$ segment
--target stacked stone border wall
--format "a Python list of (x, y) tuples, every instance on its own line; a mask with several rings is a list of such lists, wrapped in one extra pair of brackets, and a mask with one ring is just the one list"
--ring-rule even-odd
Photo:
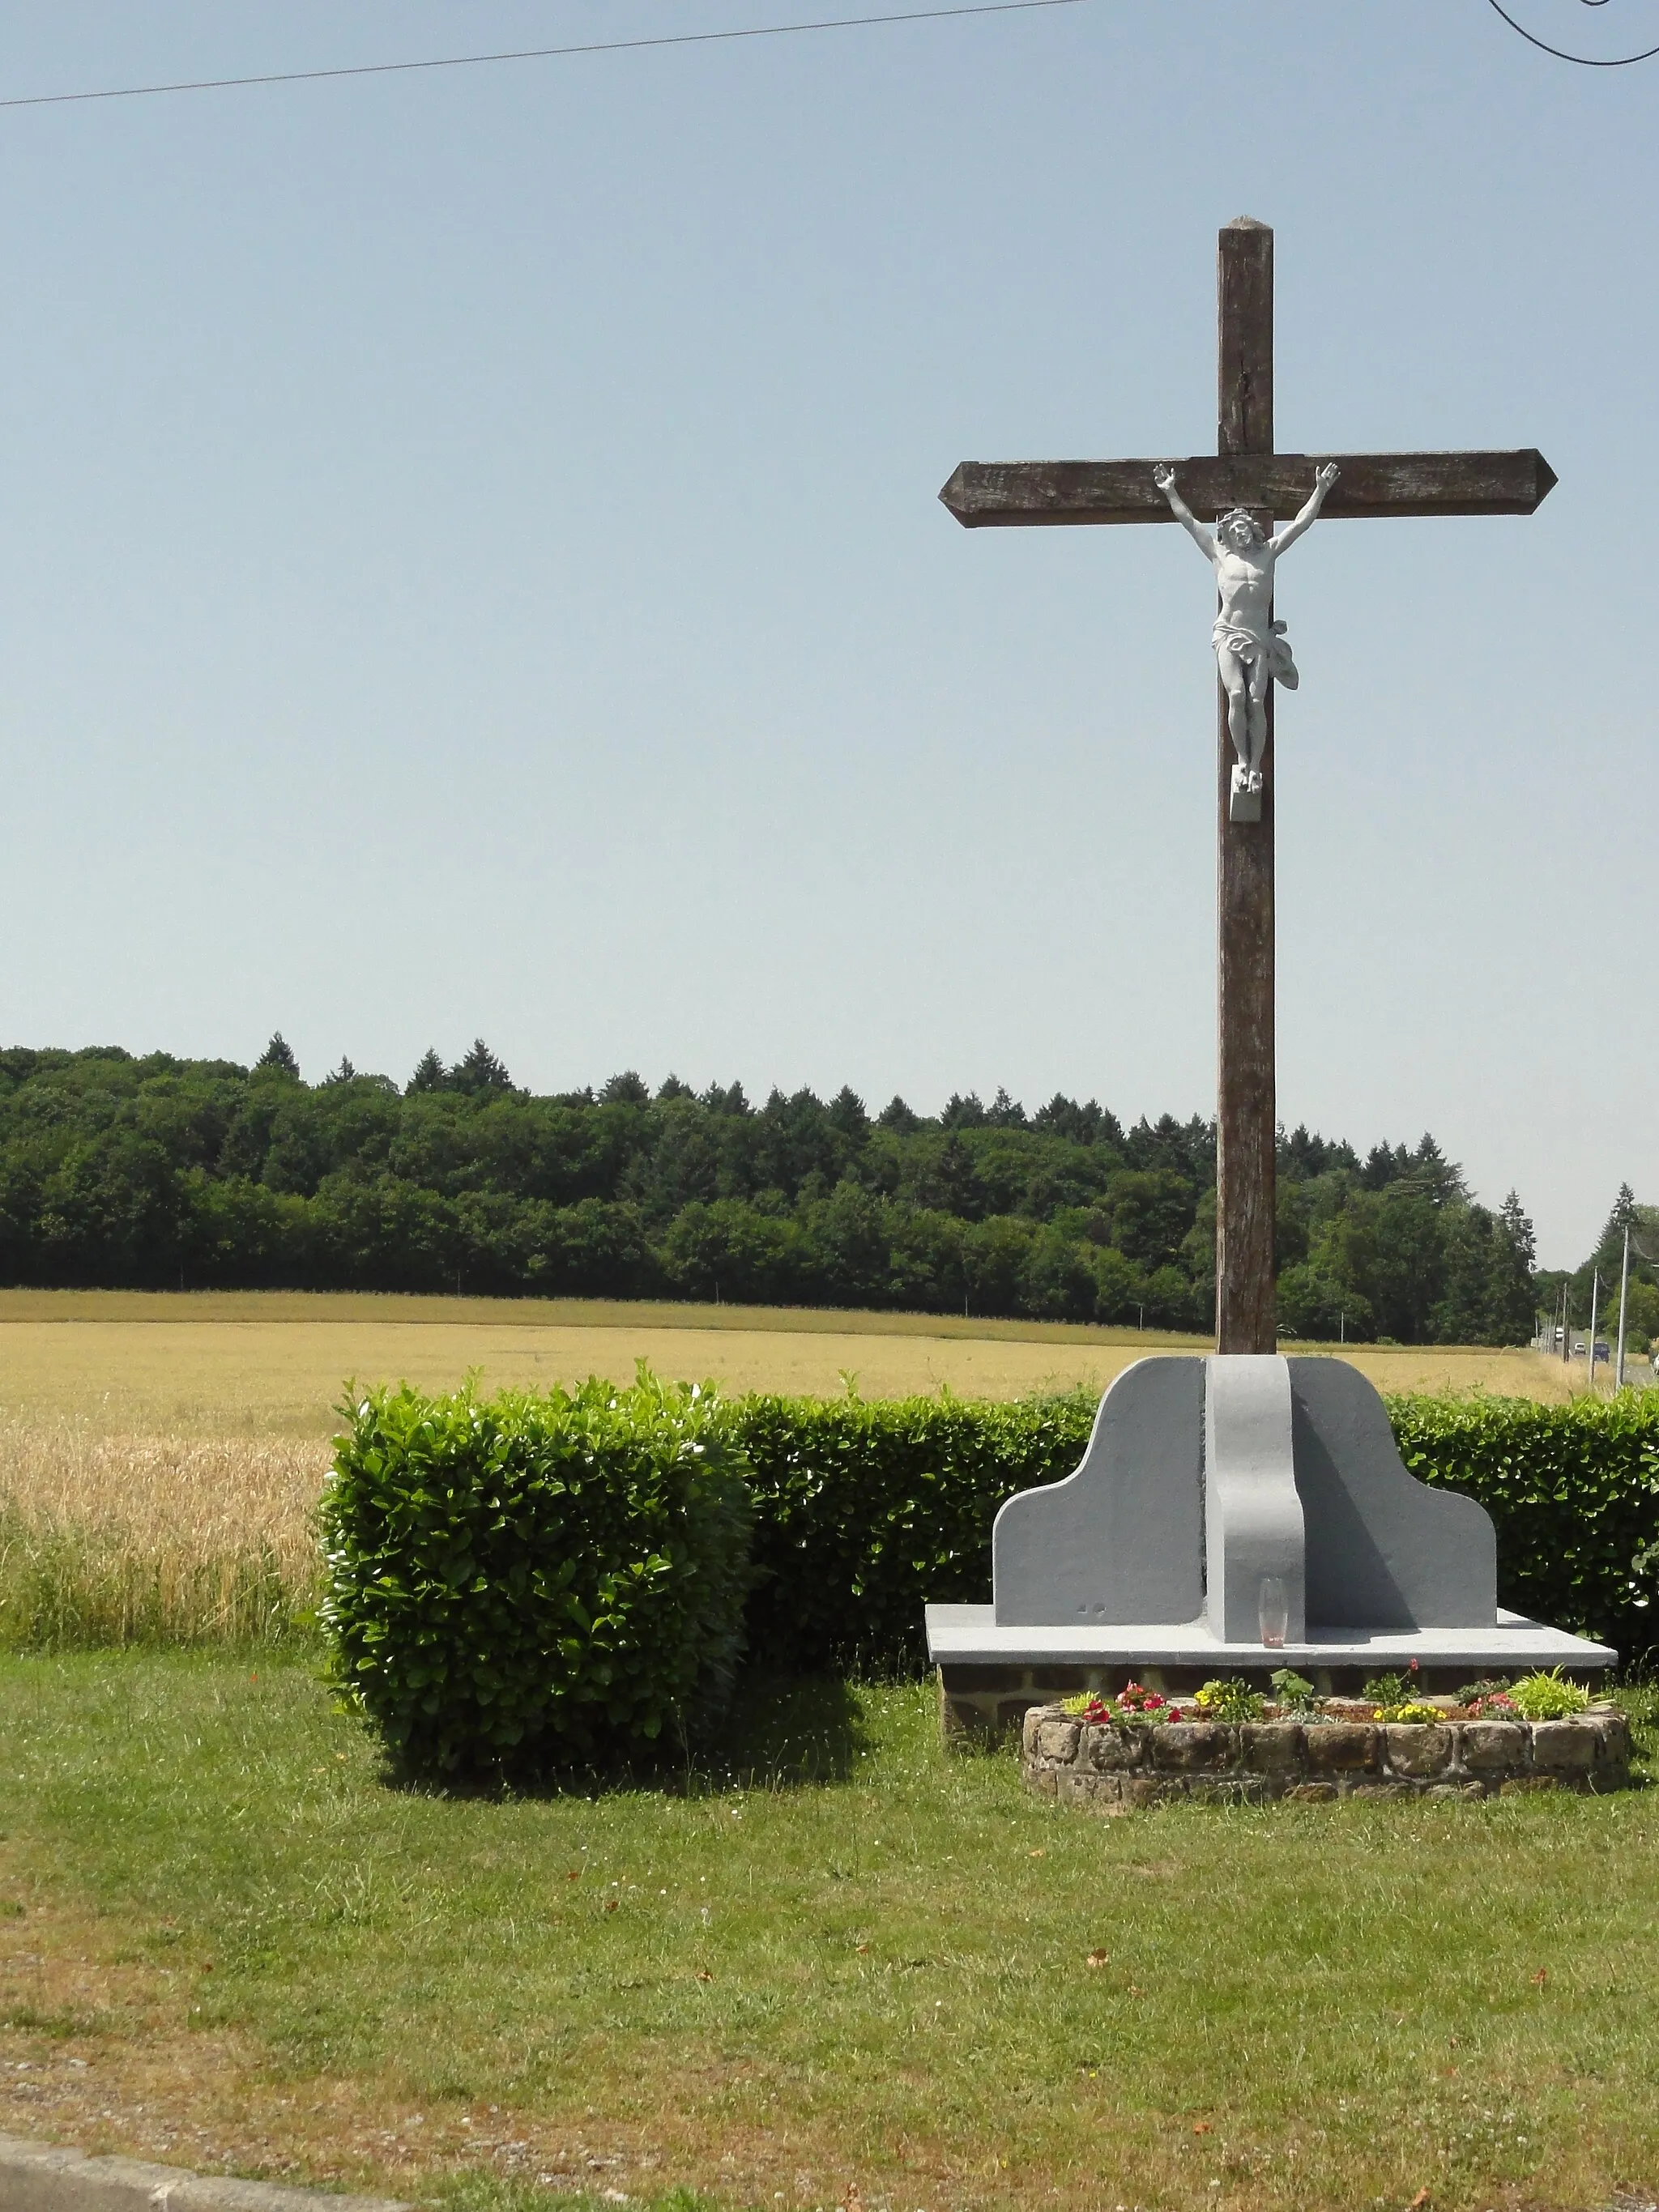
[(1442, 1725), (1273, 1721), (1233, 1726), (1202, 1722), (1142, 1727), (1088, 1722), (1049, 1705), (1026, 1712), (1022, 1736), (1022, 1773), (1028, 1788), (1066, 1803), (1108, 1813), (1182, 1799), (1243, 1802), (1417, 1798), (1472, 1799), (1553, 1789), (1598, 1794), (1629, 1786), (1630, 1734), (1626, 1717), (1609, 1705), (1554, 1722), (1449, 1721)]

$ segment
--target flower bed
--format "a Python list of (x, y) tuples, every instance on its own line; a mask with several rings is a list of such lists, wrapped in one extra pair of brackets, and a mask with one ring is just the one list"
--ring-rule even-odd
[[(1317, 1698), (1298, 1678), (1288, 1675), (1273, 1699), (1241, 1683), (1213, 1682), (1177, 1704), (1132, 1682), (1113, 1698), (1091, 1694), (1030, 1710), (1023, 1722), (1022, 1771), (1027, 1787), (1069, 1802), (1112, 1813), (1182, 1797), (1255, 1802), (1283, 1798), (1315, 1802), (1339, 1798), (1478, 1798), (1553, 1788), (1598, 1793), (1628, 1786), (1630, 1749), (1629, 1723), (1616, 1708), (1548, 1695), (1547, 1676), (1509, 1686), (1481, 1683), (1455, 1697), (1424, 1698), (1392, 1694), (1402, 1686), (1388, 1680), (1382, 1698)], [(1551, 1717), (1524, 1717), (1527, 1705), (1569, 1708)]]

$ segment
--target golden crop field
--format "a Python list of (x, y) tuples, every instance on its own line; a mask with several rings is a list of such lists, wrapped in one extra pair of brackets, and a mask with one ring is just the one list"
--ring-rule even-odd
[[(929, 1316), (573, 1302), (544, 1303), (287, 1294), (39, 1293), (0, 1291), (0, 1645), (234, 1641), (276, 1632), (313, 1594), (318, 1561), (311, 1520), (326, 1468), (334, 1408), (349, 1378), (448, 1389), (475, 1370), (485, 1388), (573, 1382), (594, 1372), (623, 1382), (641, 1358), (665, 1376), (718, 1382), (729, 1389), (836, 1396), (851, 1385), (869, 1399), (940, 1390), (994, 1399), (1081, 1386), (1097, 1392), (1138, 1357), (1206, 1349), (1202, 1340), (1134, 1331)], [(1364, 1349), (1346, 1354), (1385, 1390), (1486, 1390), (1552, 1400), (1568, 1395), (1560, 1366), (1525, 1351)]]
[[(325, 1438), (344, 1383), (405, 1380), (428, 1390), (452, 1387), (475, 1369), (486, 1388), (568, 1382), (595, 1373), (626, 1382), (640, 1358), (668, 1377), (716, 1381), (727, 1389), (836, 1396), (853, 1376), (860, 1394), (871, 1399), (948, 1389), (964, 1396), (1001, 1398), (1079, 1386), (1102, 1390), (1133, 1359), (1159, 1352), (1203, 1352), (1206, 1340), (1149, 1331), (929, 1316), (573, 1301), (544, 1302), (287, 1293), (175, 1294), (0, 1291), (0, 1415), (31, 1425), (66, 1420), (97, 1434)], [(1571, 1395), (1560, 1365), (1528, 1351), (1358, 1347), (1342, 1353), (1385, 1391), (1484, 1390), (1559, 1401)]]

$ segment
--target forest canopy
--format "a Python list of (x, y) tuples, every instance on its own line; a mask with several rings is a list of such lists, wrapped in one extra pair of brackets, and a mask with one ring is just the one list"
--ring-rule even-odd
[[(654, 1092), (631, 1072), (580, 1091), (538, 1097), (520, 1088), (482, 1039), (453, 1066), (428, 1050), (405, 1085), (342, 1065), (310, 1085), (280, 1035), (254, 1066), (107, 1049), (0, 1051), (0, 1279), (13, 1286), (280, 1287), (682, 1299), (961, 1312), (1207, 1330), (1213, 1305), (1214, 1123), (1200, 1116), (1121, 1123), (1100, 1104), (1057, 1096), (1031, 1113), (1008, 1096), (957, 1096), (931, 1117), (895, 1098), (873, 1115), (849, 1087), (826, 1101), (805, 1090), (751, 1103), (738, 1084), (697, 1091), (672, 1077)], [(1296, 1128), (1279, 1139), (1278, 1241), (1279, 1323), (1286, 1335), (1421, 1342), (1521, 1343), (1534, 1328), (1534, 1230), (1513, 1191), (1495, 1211), (1478, 1202), (1432, 1138), (1367, 1152)]]

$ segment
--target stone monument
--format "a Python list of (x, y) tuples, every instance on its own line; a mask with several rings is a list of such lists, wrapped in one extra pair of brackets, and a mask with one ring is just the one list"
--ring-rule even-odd
[[(1212, 563), (1220, 601), (1212, 635), (1218, 679), (1217, 1355), (1140, 1361), (1121, 1375), (1103, 1401), (1083, 1464), (1067, 1480), (1008, 1499), (994, 1528), (992, 1604), (927, 1607), (930, 1653), (940, 1668), (948, 1720), (1000, 1727), (1069, 1690), (1118, 1688), (1131, 1673), (1180, 1689), (1220, 1672), (1311, 1671), (1324, 1688), (1358, 1687), (1364, 1674), (1415, 1664), (1425, 1689), (1544, 1665), (1593, 1672), (1616, 1662), (1611, 1650), (1499, 1611), (1492, 1523), (1474, 1502), (1416, 1482), (1401, 1462), (1381, 1399), (1358, 1370), (1338, 1358), (1279, 1357), (1274, 1310), (1275, 1137), (1273, 687), (1298, 679), (1272, 599), (1277, 557), (1321, 516), (1530, 515), (1556, 481), (1538, 451), (1345, 455), (1322, 462), (1274, 451), (1273, 414), (1273, 232), (1243, 217), (1219, 234), (1218, 453), (1184, 460), (961, 465), (940, 496), (964, 526), (1180, 522)], [(1218, 516), (1213, 533), (1196, 518), (1194, 503)]]
[(1498, 1608), (1495, 1530), (1474, 1500), (1418, 1482), (1401, 1461), (1382, 1399), (1359, 1371), (1339, 1358), (1237, 1355), (1147, 1358), (1126, 1369), (1103, 1397), (1082, 1463), (1068, 1479), (1007, 1499), (993, 1527), (993, 1603), (927, 1607), (929, 1651), (940, 1671), (948, 1725), (980, 1733), (1015, 1725), (1027, 1709), (1084, 1688), (1113, 1692), (1131, 1677), (1178, 1692), (1220, 1674), (1265, 1678), (1280, 1666), (1299, 1670), (1324, 1691), (1358, 1690), (1365, 1675), (1413, 1668), (1425, 1692), (1541, 1667), (1593, 1674), (1616, 1663), (1612, 1650)]

